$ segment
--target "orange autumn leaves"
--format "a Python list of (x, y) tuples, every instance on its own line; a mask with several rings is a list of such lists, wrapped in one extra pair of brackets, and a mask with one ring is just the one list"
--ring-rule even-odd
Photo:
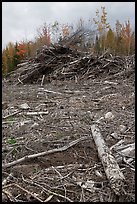
[(130, 21), (128, 20), (125, 25), (126, 26), (122, 25), (121, 34), (123, 42), (125, 46), (126, 51), (127, 49), (127, 53), (129, 56), (130, 52), (130, 51), (133, 47), (135, 42), (135, 38), (134, 33), (131, 32), (131, 28)]
[(18, 55), (20, 59), (23, 59), (25, 56), (27, 52), (26, 45), (22, 43), (23, 44), (19, 43), (18, 47), (17, 45), (17, 49), (18, 51), (16, 53), (17, 57)]
[(2, 74), (5, 75), (9, 72), (13, 71), (16, 68), (17, 64), (27, 56), (28, 52), (26, 44), (24, 43), (23, 42), (18, 44), (19, 43), (14, 44), (10, 42), (2, 52)]
[(45, 44), (48, 46), (50, 46), (51, 41), (49, 32), (44, 26), (42, 30), (42, 31), (34, 42), (30, 41), (28, 42), (23, 42), (23, 41), (19, 43), (16, 42), (16, 44), (10, 42), (2, 52), (2, 73), (4, 77), (7, 73), (8, 73), (16, 69), (17, 65), (18, 64), (24, 60), (24, 59), (33, 57), (35, 54), (37, 49), (41, 46)]

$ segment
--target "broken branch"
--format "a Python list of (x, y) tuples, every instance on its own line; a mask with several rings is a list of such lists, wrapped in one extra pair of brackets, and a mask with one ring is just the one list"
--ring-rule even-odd
[(88, 136), (86, 137), (82, 137), (78, 139), (73, 141), (66, 145), (60, 148), (57, 148), (50, 150), (39, 153), (26, 156), (19, 159), (15, 161), (9, 163), (3, 164), (2, 165), (3, 168), (7, 168), (23, 162), (26, 161), (30, 160), (31, 159), (37, 158), (38, 157), (47, 155), (60, 152), (64, 151), (71, 147), (75, 145), (79, 142), (86, 139), (91, 138)]

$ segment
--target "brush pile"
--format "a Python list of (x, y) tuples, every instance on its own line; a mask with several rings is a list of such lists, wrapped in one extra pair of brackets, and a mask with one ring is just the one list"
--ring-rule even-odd
[(135, 54), (129, 57), (112, 56), (108, 51), (104, 52), (101, 56), (96, 56), (90, 53), (86, 52), (79, 51), (75, 49), (70, 48), (70, 46), (63, 46), (58, 44), (51, 47), (48, 47), (45, 45), (40, 48), (33, 59), (26, 60), (24, 63), (18, 64), (17, 68), (11, 75), (9, 80), (17, 84), (34, 83), (41, 83), (48, 82), (54, 80), (65, 80), (69, 79), (82, 80), (82, 79), (86, 80), (90, 78), (94, 79), (98, 77), (109, 78), (113, 77), (114, 78), (120, 77), (128, 78), (134, 77), (135, 65)]

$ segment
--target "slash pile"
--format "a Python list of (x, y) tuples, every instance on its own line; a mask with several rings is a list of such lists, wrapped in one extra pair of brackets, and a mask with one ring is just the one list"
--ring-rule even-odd
[(51, 47), (47, 47), (46, 45), (42, 46), (37, 52), (34, 58), (26, 60), (26, 61), (18, 65), (17, 69), (12, 73), (9, 80), (17, 84), (32, 83), (40, 83), (42, 79), (45, 83), (45, 81), (60, 80), (73, 79), (78, 80), (101, 77), (109, 78), (122, 77), (122, 76), (128, 78), (134, 77), (135, 61), (135, 54), (129, 57), (112, 56), (109, 51), (105, 51), (101, 56), (96, 56), (90, 53), (86, 52), (79, 51), (75, 49), (73, 49), (68, 46), (63, 46), (58, 44)]

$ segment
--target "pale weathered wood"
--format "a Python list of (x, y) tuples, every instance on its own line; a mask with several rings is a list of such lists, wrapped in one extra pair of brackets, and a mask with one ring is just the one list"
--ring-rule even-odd
[(7, 118), (15, 115), (21, 112), (20, 110), (18, 111), (17, 111), (8, 115), (2, 117), (2, 119), (7, 119)]
[(41, 86), (43, 86), (43, 82), (44, 82), (45, 75), (43, 75), (41, 83)]
[(50, 112), (46, 111), (42, 111), (38, 112), (27, 112), (21, 113), (28, 116), (41, 115), (46, 115)]
[(116, 160), (112, 154), (112, 153), (106, 144), (100, 132), (100, 130), (96, 124), (94, 125), (95, 124), (91, 125), (91, 129), (93, 137), (94, 140), (97, 147), (99, 157), (101, 161), (105, 171), (107, 177), (110, 183), (112, 190), (116, 193), (114, 194), (121, 195), (123, 192), (123, 186), (125, 179), (125, 178), (119, 167), (119, 166)]

